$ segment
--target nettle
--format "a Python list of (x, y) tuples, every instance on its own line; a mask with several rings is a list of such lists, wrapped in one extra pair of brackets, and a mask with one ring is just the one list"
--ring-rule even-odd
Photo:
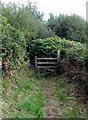
[(2, 63), (4, 64), (4, 67), (6, 63), (7, 65), (9, 70), (15, 69), (19, 69), (24, 60), (26, 53), (25, 55), (26, 49), (26, 44), (24, 36), (24, 34), (10, 25), (7, 21), (7, 19), (5, 17), (1, 16), (2, 18), (2, 22), (1, 26), (2, 30), (2, 51), (1, 55), (2, 59)]

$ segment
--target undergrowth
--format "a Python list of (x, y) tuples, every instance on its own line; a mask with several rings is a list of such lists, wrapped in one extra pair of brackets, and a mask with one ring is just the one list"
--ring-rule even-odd
[(44, 97), (42, 88), (40, 84), (37, 79), (38, 77), (39, 79), (40, 75), (36, 73), (32, 70), (29, 70), (27, 66), (29, 64), (25, 64), (21, 70), (17, 72), (17, 71), (14, 73), (12, 78), (11, 79), (7, 78), (5, 78), (2, 82), (2, 88), (3, 86), (2, 93), (4, 103), (3, 110), (3, 118), (41, 118), (45, 116), (44, 113), (42, 109), (44, 106), (45, 97)]
[[(78, 96), (76, 92), (77, 86), (77, 84), (70, 84), (66, 82), (66, 78), (67, 79), (65, 76), (53, 77), (49, 77), (45, 78), (40, 75), (40, 74), (35, 72), (32, 70), (28, 69), (28, 63), (26, 63), (22, 66), (24, 67), (19, 71), (14, 72), (13, 76), (9, 79), (8, 77), (2, 80), (2, 94), (3, 104), (3, 108), (2, 110), (3, 114), (2, 118), (46, 118), (46, 116), (43, 110), (44, 107), (46, 107), (45, 104), (47, 102), (51, 102), (51, 100), (47, 98), (46, 97), (44, 94), (44, 87), (43, 89), (41, 83), (42, 82), (48, 85), (49, 89), (55, 92), (53, 97), (57, 100), (57, 104), (59, 111), (60, 116), (63, 118), (86, 118), (88, 117), (86, 114), (86, 108), (84, 103), (79, 99), (76, 97)], [(41, 79), (41, 82), (40, 81)]]
[(79, 100), (78, 97), (78, 96), (82, 97), (81, 93), (78, 95), (77, 91), (76, 93), (77, 89), (77, 85), (76, 83), (74, 84), (70, 84), (66, 82), (66, 79), (68, 78), (65, 78), (61, 77), (57, 82), (56, 86), (54, 90), (54, 94), (55, 96), (58, 100), (58, 105), (60, 112), (60, 116), (62, 116), (64, 118), (75, 118), (73, 119), (78, 118), (88, 118), (86, 111), (86, 107), (85, 104), (81, 101), (81, 97)]

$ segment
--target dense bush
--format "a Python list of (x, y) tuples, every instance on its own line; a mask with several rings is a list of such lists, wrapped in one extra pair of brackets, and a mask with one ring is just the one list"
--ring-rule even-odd
[(86, 38), (85, 35), (86, 37), (86, 29), (85, 29), (87, 25), (85, 20), (81, 17), (74, 14), (70, 16), (66, 15), (61, 15), (54, 17), (53, 14), (50, 14), (50, 18), (49, 18), (47, 23), (47, 27), (53, 30), (57, 36), (62, 37), (60, 38), (64, 38), (68, 40), (68, 39), (71, 40), (79, 42), (83, 42), (81, 43), (85, 42)]
[[(85, 25), (87, 26), (86, 28), (86, 32), (88, 26), (86, 22), (80, 17), (76, 15), (69, 16), (63, 15), (58, 16), (60, 17), (55, 17), (51, 14), (50, 13), (50, 18), (47, 23), (43, 21), (43, 14), (39, 12), (36, 6), (37, 5), (33, 5), (29, 2), (25, 5), (20, 6), (14, 3), (6, 4), (1, 3), (2, 7), (2, 16), (5, 16), (0, 18), (3, 20), (1, 22), (2, 26), (1, 24), (2, 30), (2, 51), (1, 55), (6, 62), (7, 62), (10, 69), (17, 68), (19, 68), (21, 64), (24, 60), (26, 49), (28, 53), (30, 58), (30, 59), (34, 59), (34, 56), (43, 57), (56, 57), (57, 53), (57, 49), (61, 51), (61, 58), (66, 57), (70, 57), (68, 58), (74, 59), (80, 62), (84, 63), (88, 60), (88, 56), (86, 54), (86, 49), (85, 45), (81, 44), (80, 42), (84, 42), (87, 37), (87, 35), (85, 35)], [(55, 36), (55, 34), (61, 37), (62, 38), (57, 37), (53, 37), (51, 36)], [(76, 41), (81, 41), (79, 42), (77, 43)], [(47, 38), (47, 37), (51, 37), (52, 38)], [(8, 21), (7, 23), (7, 19), (8, 17)], [(61, 39), (64, 38), (66, 39)], [(68, 39), (70, 40), (65, 40)]]
[(88, 56), (86, 50), (87, 48), (85, 47), (87, 46), (80, 43), (77, 43), (75, 46), (69, 49), (68, 48), (67, 55), (68, 57), (77, 61), (78, 62), (85, 64), (88, 59)]
[(67, 47), (69, 44), (68, 45), (64, 43), (68, 41), (64, 40), (63, 39), (63, 44), (60, 38), (56, 37), (53, 38), (41, 39), (33, 40), (31, 44), (30, 45), (30, 49), (29, 50), (31, 58), (32, 56), (45, 57), (56, 57), (57, 53), (57, 50), (61, 50), (64, 54), (66, 52), (66, 48), (64, 46), (66, 46)]
[(88, 58), (88, 56), (86, 54), (86, 45), (82, 44), (79, 42), (71, 41), (59, 38), (60, 37), (50, 37), (52, 38), (41, 39), (33, 40), (30, 46), (29, 53), (30, 51), (30, 58), (32, 59), (35, 57), (33, 56), (44, 57), (56, 57), (57, 55), (57, 50), (60, 50), (61, 51), (61, 55), (62, 59), (64, 57), (68, 57), (72, 59), (74, 59), (80, 62), (85, 63), (85, 62)]
[(26, 48), (26, 44), (25, 39), (23, 33), (13, 27), (8, 23), (6, 18), (2, 16), (1, 15), (2, 21), (1, 27), (2, 29), (2, 51), (1, 55), (2, 59), (2, 63), (4, 64), (4, 68), (6, 63), (8, 67), (8, 69), (12, 70), (10, 69), (16, 69), (21, 67), (19, 66), (23, 63), (25, 56)]

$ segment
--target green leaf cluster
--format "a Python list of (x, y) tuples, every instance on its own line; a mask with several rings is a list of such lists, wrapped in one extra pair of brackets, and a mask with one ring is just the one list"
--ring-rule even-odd
[(66, 54), (67, 48), (71, 46), (72, 44), (73, 46), (73, 42), (72, 41), (68, 41), (64, 39), (62, 39), (59, 37), (50, 37), (52, 38), (40, 39), (33, 40), (31, 44), (30, 43), (30, 48), (29, 49), (30, 53), (29, 53), (31, 57), (35, 56), (42, 57), (56, 57), (57, 55), (57, 50), (60, 50), (61, 52), (61, 57), (64, 57)]
[(20, 68), (20, 65), (23, 63), (24, 59), (26, 56), (25, 51), (26, 53), (26, 45), (25, 38), (23, 32), (20, 32), (22, 31), (16, 29), (10, 25), (5, 17), (1, 16), (2, 20), (1, 29), (2, 27), (2, 53), (0, 54), (3, 60), (5, 60), (7, 62), (8, 66), (9, 69), (13, 69)]
[(68, 57), (77, 61), (84, 64), (86, 63), (87, 60), (88, 62), (88, 59), (87, 48), (85, 44), (77, 43), (75, 43), (77, 44), (73, 47), (69, 49), (68, 50), (67, 55)]
[(20, 5), (15, 3), (9, 3), (7, 4), (1, 3), (2, 7), (2, 15), (7, 18), (8, 18), (8, 21), (11, 25), (12, 26), (19, 30), (21, 30), (23, 32), (27, 42), (29, 42), (34, 39), (39, 38), (43, 38), (50, 37), (50, 35), (52, 35), (51, 31), (47, 30), (49, 29), (44, 25), (43, 17), (43, 13), (39, 12), (36, 5), (30, 2), (28, 2), (24, 5), (25, 4)]
[(61, 58), (67, 57), (73, 59), (74, 59), (79, 62), (85, 63), (88, 58), (86, 51), (86, 45), (84, 44), (79, 43), (81, 42), (72, 41), (64, 39), (62, 39), (59, 37), (50, 37), (52, 38), (40, 39), (33, 40), (31, 44), (30, 43), (29, 52), (30, 59), (32, 59), (35, 57), (33, 56), (44, 57), (57, 57), (57, 50), (60, 50), (61, 52)]
[(83, 43), (86, 41), (86, 31), (88, 31), (87, 27), (85, 26), (88, 26), (88, 25), (85, 20), (81, 17), (75, 14), (68, 16), (70, 15), (66, 15), (60, 14), (59, 16), (55, 16), (54, 18), (53, 14), (50, 14), (50, 17), (47, 22), (47, 27), (54, 31), (56, 35), (62, 38), (64, 38), (68, 40), (68, 39), (71, 40)]

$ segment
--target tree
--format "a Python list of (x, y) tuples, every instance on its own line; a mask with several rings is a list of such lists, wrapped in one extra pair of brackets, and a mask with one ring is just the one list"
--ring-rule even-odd
[(43, 19), (43, 13), (39, 12), (36, 5), (34, 4), (33, 6), (33, 4), (29, 2), (25, 5), (22, 5), (20, 6), (15, 3), (6, 4), (2, 4), (2, 15), (7, 18), (8, 18), (8, 22), (17, 29), (18, 29), (22, 31), (23, 31), (24, 34), (27, 42), (28, 42), (34, 39), (39, 38), (43, 38), (48, 37), (53, 34), (52, 33), (49, 29), (48, 31), (48, 29), (45, 25)]
[(50, 18), (47, 23), (47, 27), (53, 30), (58, 37), (59, 35), (59, 37), (67, 39), (76, 41), (81, 42), (85, 42), (86, 31), (85, 27), (86, 29), (86, 23), (84, 19), (74, 14), (70, 16), (64, 15), (59, 15), (59, 17), (55, 16), (57, 17), (52, 17), (52, 16), (51, 14)]

